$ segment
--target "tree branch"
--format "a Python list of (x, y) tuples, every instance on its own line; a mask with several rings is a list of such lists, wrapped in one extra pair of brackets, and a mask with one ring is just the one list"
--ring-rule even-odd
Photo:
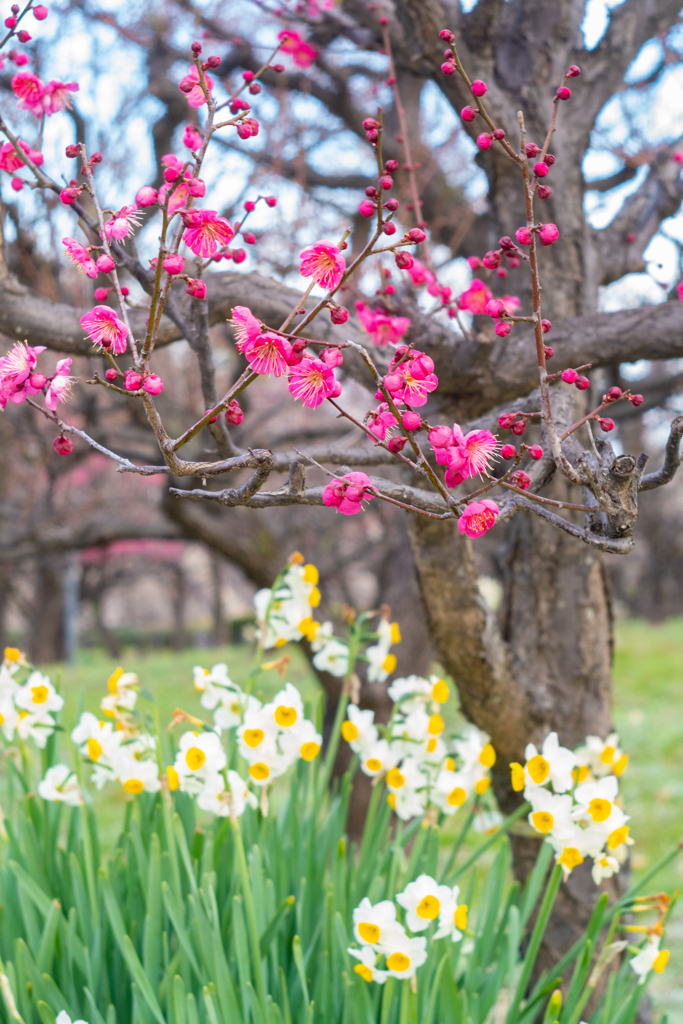
[(665, 459), (663, 467), (657, 471), (643, 476), (639, 489), (641, 491), (651, 490), (670, 482), (676, 473), (681, 460), (680, 443), (683, 432), (683, 416), (678, 416), (671, 423), (670, 432), (665, 451)]

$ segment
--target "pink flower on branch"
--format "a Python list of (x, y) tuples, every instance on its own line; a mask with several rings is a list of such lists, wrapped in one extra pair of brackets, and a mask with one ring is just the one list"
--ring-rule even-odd
[(137, 205), (133, 203), (122, 208), (109, 219), (104, 225), (105, 234), (108, 240), (121, 240), (129, 235), (133, 227), (138, 227), (140, 223), (140, 216)]
[(183, 138), (183, 144), (192, 151), (197, 151), (201, 149), (202, 143), (202, 137), (195, 125), (186, 126)]
[(366, 307), (361, 303), (357, 303), (356, 308), (363, 327), (371, 336), (372, 342), (380, 347), (390, 344), (397, 344), (410, 326), (411, 322), (408, 317), (393, 317), (379, 310), (373, 310)]
[[(188, 74), (183, 78), (179, 84), (180, 90), (186, 94), (188, 103), (192, 108), (197, 108), (206, 103), (206, 98), (203, 90), (200, 84), (200, 77), (196, 66), (193, 66)], [(209, 75), (205, 73), (205, 78), (208, 90), (211, 91), (213, 87), (213, 81)]]
[(41, 388), (32, 386), (29, 379), (37, 364), (37, 356), (45, 350), (45, 346), (32, 347), (25, 343), (18, 342), (13, 347), (4, 357), (0, 358), (0, 408), (5, 409), (8, 401), (18, 404), (22, 403), (28, 397), (39, 393)]
[(60, 401), (67, 401), (70, 395), (72, 385), (75, 383), (76, 378), (69, 376), (69, 370), (72, 362), (71, 357), (58, 361), (54, 375), (47, 389), (45, 396), (45, 403), (48, 408), (55, 412)]
[(310, 66), (317, 57), (317, 52), (315, 48), (309, 44), (297, 33), (291, 30), (284, 30), (278, 34), (278, 38), (282, 44), (281, 48), (282, 52), (290, 54), (295, 64), (299, 67), (305, 68)]
[(195, 255), (205, 258), (212, 256), (219, 249), (227, 245), (234, 236), (234, 230), (227, 218), (219, 217), (216, 211), (208, 210), (189, 210), (181, 214), (186, 230), (182, 239)]
[(434, 275), (418, 258), (413, 258), (412, 265), (405, 268), (409, 274), (413, 283), (417, 286), (426, 284), (431, 286), (436, 280)]
[[(17, 154), (11, 142), (6, 142), (0, 149), (0, 169), (11, 173), (25, 166)], [(31, 153), (29, 145), (22, 140), (18, 140), (18, 145), (28, 156)]]
[(370, 412), (367, 419), (367, 427), (378, 440), (385, 440), (387, 435), (387, 431), (396, 426), (397, 422), (396, 418), (389, 408), (388, 403), (381, 403), (376, 410)]
[(325, 240), (322, 240), (303, 250), (300, 254), (301, 261), (300, 272), (303, 277), (312, 277), (324, 290), (332, 290), (337, 288), (341, 282), (346, 266), (345, 260), (335, 244)]
[(94, 344), (99, 346), (108, 351), (112, 351), (116, 354), (121, 354), (126, 351), (127, 341), (127, 330), (125, 324), (110, 307), (103, 305), (97, 305), (90, 312), (83, 315), (80, 319), (80, 324), (84, 328)]
[(45, 87), (45, 95), (43, 99), (43, 107), (47, 115), (50, 116), (62, 110), (70, 110), (73, 106), (73, 101), (70, 94), (79, 91), (79, 87), (78, 83), (74, 82), (65, 83), (60, 81), (52, 80)]
[(344, 515), (353, 515), (359, 513), (362, 509), (362, 500), (372, 500), (373, 494), (367, 490), (372, 486), (368, 476), (362, 472), (351, 472), (341, 479), (335, 478), (327, 484), (323, 491), (323, 501), (326, 506), (335, 508)]
[(43, 100), (46, 94), (46, 87), (42, 80), (32, 71), (23, 71), (18, 73), (12, 78), (11, 87), (17, 98), (19, 108), (30, 111), (39, 117), (43, 112)]
[(316, 408), (328, 397), (337, 397), (341, 392), (341, 384), (335, 378), (333, 368), (321, 359), (304, 358), (301, 362), (290, 370), (289, 379), (289, 390), (295, 399), (300, 399), (309, 408)]
[(232, 310), (233, 315), (230, 321), (236, 340), (236, 346), (240, 352), (245, 345), (252, 344), (262, 334), (263, 326), (261, 322), (253, 315), (248, 307), (236, 306)]
[(471, 283), (469, 288), (461, 294), (458, 300), (458, 305), (461, 309), (466, 310), (475, 315), (483, 315), (486, 311), (487, 303), (492, 299), (492, 294), (483, 281), (475, 278)]
[(499, 507), (495, 502), (489, 499), (485, 499), (469, 504), (458, 521), (458, 528), (461, 534), (475, 539), (480, 537), (495, 525), (496, 519), (499, 513)]
[[(407, 346), (399, 346), (389, 366), (389, 372), (384, 378), (383, 383), (396, 403), (405, 403), (412, 407), (419, 407), (426, 403), (428, 394), (434, 391), (438, 385), (438, 379), (434, 373), (434, 364), (431, 358), (424, 353), (414, 350), (408, 351)], [(404, 361), (399, 361), (408, 353)], [(378, 397), (382, 397), (380, 392)]]
[(84, 273), (91, 278), (97, 278), (98, 274), (98, 268), (96, 262), (92, 259), (91, 255), (83, 245), (74, 239), (69, 237), (64, 237), (61, 242), (65, 245), (65, 252), (70, 262), (72, 262), (80, 273)]
[(289, 368), (288, 360), (292, 353), (292, 347), (286, 339), (271, 333), (265, 333), (251, 339), (245, 338), (238, 346), (248, 361), (253, 371), (261, 375), (267, 375), (272, 373), (277, 377), (282, 376)]

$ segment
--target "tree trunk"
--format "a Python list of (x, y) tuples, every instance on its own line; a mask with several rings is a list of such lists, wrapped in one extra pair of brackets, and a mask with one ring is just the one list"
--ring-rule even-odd
[(27, 647), (30, 659), (37, 664), (43, 664), (64, 660), (64, 582), (65, 560), (64, 555), (45, 555), (39, 560), (36, 570), (34, 590), (28, 626)]

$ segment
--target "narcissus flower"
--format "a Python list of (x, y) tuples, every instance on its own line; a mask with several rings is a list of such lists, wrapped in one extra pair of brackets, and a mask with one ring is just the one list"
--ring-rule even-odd
[(459, 903), (459, 886), (453, 886), (449, 891), (449, 896), (442, 898), (441, 907), (438, 922), (438, 928), (434, 935), (435, 939), (450, 937), (453, 942), (460, 941), (467, 927), (468, 917), (468, 905)]
[(105, 350), (118, 354), (125, 352), (127, 343), (127, 330), (125, 324), (110, 307), (103, 305), (97, 305), (90, 312), (83, 315), (80, 319), (80, 323), (92, 340), (93, 344), (101, 346)]
[(354, 704), (349, 704), (347, 708), (347, 719), (342, 725), (342, 735), (354, 752), (361, 753), (364, 748), (372, 746), (378, 740), (378, 731), (374, 723), (374, 712), (370, 710), (362, 710)]
[(387, 973), (392, 976), (399, 979), (409, 979), (414, 977), (416, 970), (427, 960), (427, 939), (423, 936), (409, 937), (401, 927), (400, 931), (392, 932), (388, 941), (380, 944), (380, 951), (385, 954)]
[(354, 937), (359, 943), (375, 947), (388, 942), (393, 933), (402, 931), (402, 927), (397, 920), (396, 906), (392, 901), (388, 900), (381, 901), (373, 905), (366, 896), (354, 910), (352, 915)]
[(219, 217), (216, 211), (208, 210), (190, 210), (182, 216), (186, 229), (182, 239), (195, 255), (204, 258), (214, 255), (220, 247), (226, 246), (234, 235), (234, 230), (230, 222), (225, 217)]
[(339, 285), (346, 268), (346, 263), (337, 246), (331, 242), (322, 240), (309, 247), (305, 248), (300, 254), (301, 261), (300, 270), (301, 275), (305, 277), (311, 277), (323, 288), (327, 290), (336, 289)]
[(404, 891), (396, 896), (396, 901), (407, 910), (406, 923), (408, 928), (414, 932), (423, 931), (440, 916), (442, 904), (452, 902), (452, 890), (447, 886), (439, 885), (430, 875), (422, 874), (414, 881), (407, 885)]
[(375, 965), (380, 955), (369, 945), (364, 945), (359, 950), (351, 947), (346, 950), (349, 954), (359, 961), (353, 968), (354, 972), (364, 979), (368, 983), (373, 981), (383, 985), (388, 975), (386, 971), (377, 969)]
[(650, 971), (654, 970), (658, 974), (663, 972), (669, 960), (669, 950), (659, 950), (660, 938), (657, 934), (651, 934), (637, 955), (630, 960), (630, 965), (639, 977), (640, 982), (644, 981)]
[(77, 778), (73, 771), (65, 764), (57, 764), (48, 769), (44, 777), (38, 784), (38, 795), (44, 800), (54, 802), (62, 802), (72, 806), (79, 806), (83, 801)]
[(495, 502), (489, 499), (483, 500), (469, 504), (458, 521), (458, 528), (461, 534), (475, 539), (481, 536), (495, 525), (496, 518), (499, 513), (499, 507)]
[(565, 793), (574, 787), (573, 770), (577, 763), (577, 757), (572, 751), (561, 746), (556, 732), (551, 732), (544, 741), (540, 753), (534, 744), (528, 744), (525, 750), (526, 763), (524, 768), (526, 785), (528, 789), (525, 795), (529, 796), (535, 786), (541, 786), (551, 782), (555, 793)]
[(16, 693), (14, 699), (17, 707), (30, 712), (39, 713), (57, 711), (61, 710), (64, 704), (64, 698), (57, 693), (48, 676), (44, 676), (38, 671), (34, 671), (28, 678), (26, 682)]
[(173, 767), (178, 775), (181, 791), (192, 793), (200, 793), (208, 775), (222, 771), (226, 767), (227, 759), (219, 738), (215, 732), (185, 732), (180, 739), (178, 753)]

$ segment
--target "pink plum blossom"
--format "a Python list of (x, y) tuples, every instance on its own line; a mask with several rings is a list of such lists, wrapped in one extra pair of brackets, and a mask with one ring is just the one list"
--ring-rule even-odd
[(288, 29), (279, 33), (278, 38), (282, 43), (281, 48), (282, 52), (290, 54), (295, 64), (299, 67), (305, 68), (310, 66), (317, 57), (317, 53), (316, 49), (305, 41), (298, 33)]
[(289, 390), (295, 399), (301, 399), (304, 405), (310, 408), (317, 408), (327, 397), (337, 397), (341, 392), (341, 385), (335, 378), (333, 368), (321, 359), (304, 358), (301, 362), (290, 370), (289, 377)]
[(378, 440), (385, 440), (387, 435), (387, 431), (396, 426), (397, 422), (396, 418), (389, 408), (388, 403), (382, 403), (374, 410), (369, 413), (366, 423), (367, 427)]
[[(11, 173), (25, 166), (17, 154), (11, 142), (5, 142), (0, 149), (0, 169)], [(30, 146), (22, 140), (18, 140), (19, 147), (28, 155), (30, 154)]]
[(195, 125), (186, 126), (183, 138), (183, 144), (192, 151), (196, 151), (202, 148), (202, 137)]
[(492, 294), (484, 282), (479, 279), (474, 278), (466, 291), (461, 294), (458, 300), (458, 304), (461, 309), (466, 310), (475, 315), (483, 315), (486, 311), (486, 305), (492, 299)]
[(52, 79), (45, 87), (45, 94), (43, 100), (43, 107), (47, 115), (50, 116), (62, 110), (68, 110), (72, 109), (73, 103), (71, 93), (79, 91), (79, 85), (75, 82), (70, 82), (66, 83)]
[(287, 340), (273, 333), (265, 333), (249, 339), (245, 338), (240, 345), (240, 350), (245, 356), (254, 372), (261, 375), (266, 375), (272, 373), (277, 377), (282, 376), (288, 369), (288, 360), (291, 355), (292, 347)]
[[(187, 86), (191, 87), (189, 92), (185, 93), (189, 105), (194, 108), (198, 108), (207, 101), (200, 83), (200, 77), (196, 66), (193, 66), (188, 74), (181, 81), (179, 86), (183, 92)], [(211, 77), (205, 73), (205, 79), (209, 92), (213, 87), (213, 81)]]
[(419, 260), (413, 257), (413, 262), (411, 266), (405, 268), (411, 277), (413, 284), (418, 286), (426, 284), (430, 285), (434, 283), (435, 279), (434, 274)]
[(105, 305), (96, 305), (91, 311), (83, 315), (80, 319), (80, 324), (86, 331), (94, 344), (99, 346), (108, 351), (112, 351), (116, 354), (121, 354), (126, 351), (127, 341), (127, 331), (125, 323), (121, 320), (111, 308)]
[(140, 222), (137, 205), (133, 203), (122, 208), (109, 219), (105, 222), (104, 227), (106, 236), (109, 241), (113, 239), (120, 240), (128, 236), (133, 227), (138, 227)]
[(548, 246), (554, 243), (559, 237), (559, 230), (555, 224), (551, 223), (547, 223), (542, 226), (538, 232), (539, 242), (544, 246)]
[(326, 506), (335, 508), (344, 515), (353, 515), (359, 513), (362, 509), (362, 500), (372, 500), (373, 494), (366, 490), (372, 486), (369, 478), (364, 472), (352, 472), (347, 474), (341, 479), (335, 478), (328, 483), (323, 491), (323, 501)]
[(230, 323), (236, 338), (236, 346), (240, 352), (244, 346), (253, 344), (261, 335), (263, 326), (261, 322), (253, 315), (248, 307), (236, 306), (232, 312), (233, 314)]
[(183, 240), (195, 255), (205, 258), (214, 255), (219, 248), (227, 245), (234, 235), (234, 230), (230, 222), (225, 217), (219, 217), (216, 211), (208, 210), (191, 210), (183, 213), (183, 220), (187, 229), (183, 236)]
[(98, 267), (88, 251), (83, 245), (73, 238), (66, 237), (61, 240), (65, 247), (65, 252), (70, 262), (72, 262), (80, 273), (84, 273), (89, 277), (95, 279), (98, 275)]
[(45, 350), (45, 346), (30, 347), (27, 343), (16, 342), (13, 347), (4, 357), (0, 358), (0, 408), (5, 409), (8, 401), (18, 404), (22, 403), (28, 397), (39, 393), (41, 388), (32, 386), (29, 379), (37, 364), (37, 356)]
[[(185, 206), (190, 194), (189, 184), (185, 181), (181, 181), (172, 192), (168, 201), (168, 211), (171, 214)], [(166, 184), (161, 187), (158, 194), (158, 199), (160, 204), (164, 205), (168, 194), (174, 186)]]
[(458, 424), (454, 424), (453, 432), (456, 445), (464, 461), (464, 467), (467, 472), (467, 477), (480, 474), (486, 470), (489, 458), (498, 449), (498, 441), (489, 429), (469, 431), (465, 436)]
[(60, 401), (67, 401), (70, 394), (71, 386), (75, 382), (76, 378), (69, 376), (69, 371), (72, 361), (71, 357), (58, 361), (54, 375), (47, 389), (45, 396), (45, 403), (48, 408), (55, 412)]
[(139, 207), (146, 207), (154, 204), (157, 202), (158, 196), (157, 190), (150, 186), (143, 186), (138, 191), (135, 198), (136, 205)]
[(327, 290), (333, 290), (339, 286), (346, 267), (346, 263), (337, 246), (333, 243), (325, 240), (321, 240), (303, 250), (300, 254), (301, 263), (300, 270), (301, 275), (305, 277), (311, 277), (322, 287)]
[(489, 499), (485, 499), (469, 504), (458, 521), (458, 528), (461, 534), (475, 539), (481, 536), (495, 525), (496, 519), (499, 513), (499, 507), (495, 502)]
[(384, 379), (384, 385), (391, 394), (395, 402), (400, 403), (404, 402), (410, 406), (419, 407), (426, 403), (428, 394), (435, 390), (438, 385), (438, 379), (434, 373), (434, 364), (431, 358), (424, 353), (414, 350), (410, 351), (403, 362), (397, 363), (408, 351), (406, 346), (400, 346), (389, 366), (389, 373)]
[(380, 347), (390, 344), (397, 344), (410, 326), (411, 322), (408, 317), (394, 317), (380, 310), (372, 310), (358, 302), (357, 307), (359, 318), (364, 328), (371, 336), (372, 342)]
[(42, 80), (32, 71), (18, 72), (12, 79), (11, 86), (18, 100), (19, 109), (27, 110), (39, 116), (43, 113), (43, 100), (46, 94), (46, 87)]

